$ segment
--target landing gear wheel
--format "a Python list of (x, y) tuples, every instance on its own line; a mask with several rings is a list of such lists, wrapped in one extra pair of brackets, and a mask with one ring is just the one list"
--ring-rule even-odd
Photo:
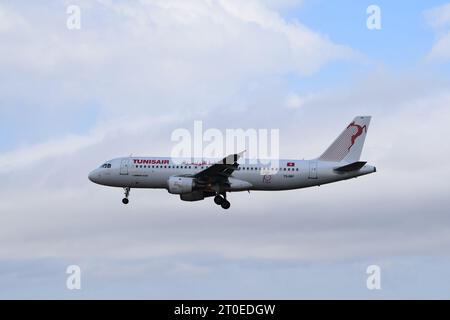
[(122, 199), (122, 203), (126, 205), (126, 204), (130, 203), (129, 202), (128, 198), (130, 193), (131, 188), (130, 187), (126, 187), (124, 188), (125, 198)]
[(218, 195), (217, 194), (214, 198), (214, 200), (215, 204), (220, 205), (222, 205), (223, 202), (226, 201), (222, 196)]
[(229, 209), (231, 205), (229, 201), (225, 200), (224, 201), (221, 205), (222, 208), (225, 209)]

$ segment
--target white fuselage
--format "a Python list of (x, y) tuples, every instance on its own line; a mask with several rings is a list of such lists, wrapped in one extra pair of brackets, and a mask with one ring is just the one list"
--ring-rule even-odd
[[(314, 160), (279, 160), (277, 167), (273, 167), (256, 164), (246, 164), (250, 161), (242, 159), (239, 163), (239, 168), (233, 172), (230, 178), (230, 185), (225, 191), (229, 192), (253, 190), (269, 191), (297, 189), (320, 185), (348, 179), (376, 172), (375, 166), (364, 165), (361, 169), (349, 172), (340, 172), (333, 170), (342, 165), (342, 163)], [(124, 157), (111, 160), (101, 167), (89, 173), (89, 179), (98, 184), (114, 187), (133, 188), (157, 188), (168, 189), (168, 181), (170, 177), (179, 176), (192, 176), (204, 170), (215, 162), (209, 161), (198, 163), (194, 163), (163, 157)], [(254, 161), (254, 163), (266, 163), (264, 162)]]

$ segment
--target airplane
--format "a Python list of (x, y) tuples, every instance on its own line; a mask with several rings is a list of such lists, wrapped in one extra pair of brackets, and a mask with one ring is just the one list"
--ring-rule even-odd
[(376, 166), (367, 165), (367, 161), (360, 161), (360, 157), (371, 118), (370, 116), (358, 116), (352, 121), (322, 155), (311, 160), (279, 160), (277, 168), (271, 168), (261, 164), (267, 162), (261, 161), (251, 165), (249, 161), (242, 161), (242, 153), (232, 154), (219, 161), (184, 161), (167, 157), (137, 157), (131, 156), (118, 158), (108, 161), (90, 173), (88, 177), (94, 183), (105, 186), (120, 187), (124, 189), (125, 196), (122, 200), (123, 204), (128, 204), (131, 188), (142, 188), (167, 189), (169, 193), (179, 195), (181, 200), (190, 202), (203, 200), (209, 197), (213, 197), (215, 203), (225, 209), (229, 209), (231, 205), (227, 197), (227, 193), (247, 191), (277, 191), (298, 189), (322, 185), (358, 177), (376, 172)]

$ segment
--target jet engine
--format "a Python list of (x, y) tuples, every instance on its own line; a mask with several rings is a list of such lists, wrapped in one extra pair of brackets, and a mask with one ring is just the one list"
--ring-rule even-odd
[(195, 185), (195, 182), (193, 178), (185, 177), (178, 177), (174, 176), (169, 178), (167, 184), (168, 182), (168, 189), (169, 193), (174, 194), (182, 194), (191, 193)]
[(184, 201), (188, 201), (191, 202), (204, 200), (205, 196), (203, 191), (198, 190), (190, 193), (188, 193), (180, 194), (180, 199)]

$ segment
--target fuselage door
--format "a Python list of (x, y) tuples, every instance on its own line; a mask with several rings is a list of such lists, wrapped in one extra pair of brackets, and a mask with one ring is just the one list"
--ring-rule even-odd
[(129, 166), (130, 160), (129, 158), (125, 159), (122, 159), (121, 162), (120, 171), (120, 175), (128, 175), (129, 170)]
[(317, 169), (317, 161), (309, 161), (309, 179), (316, 179), (318, 178)]

